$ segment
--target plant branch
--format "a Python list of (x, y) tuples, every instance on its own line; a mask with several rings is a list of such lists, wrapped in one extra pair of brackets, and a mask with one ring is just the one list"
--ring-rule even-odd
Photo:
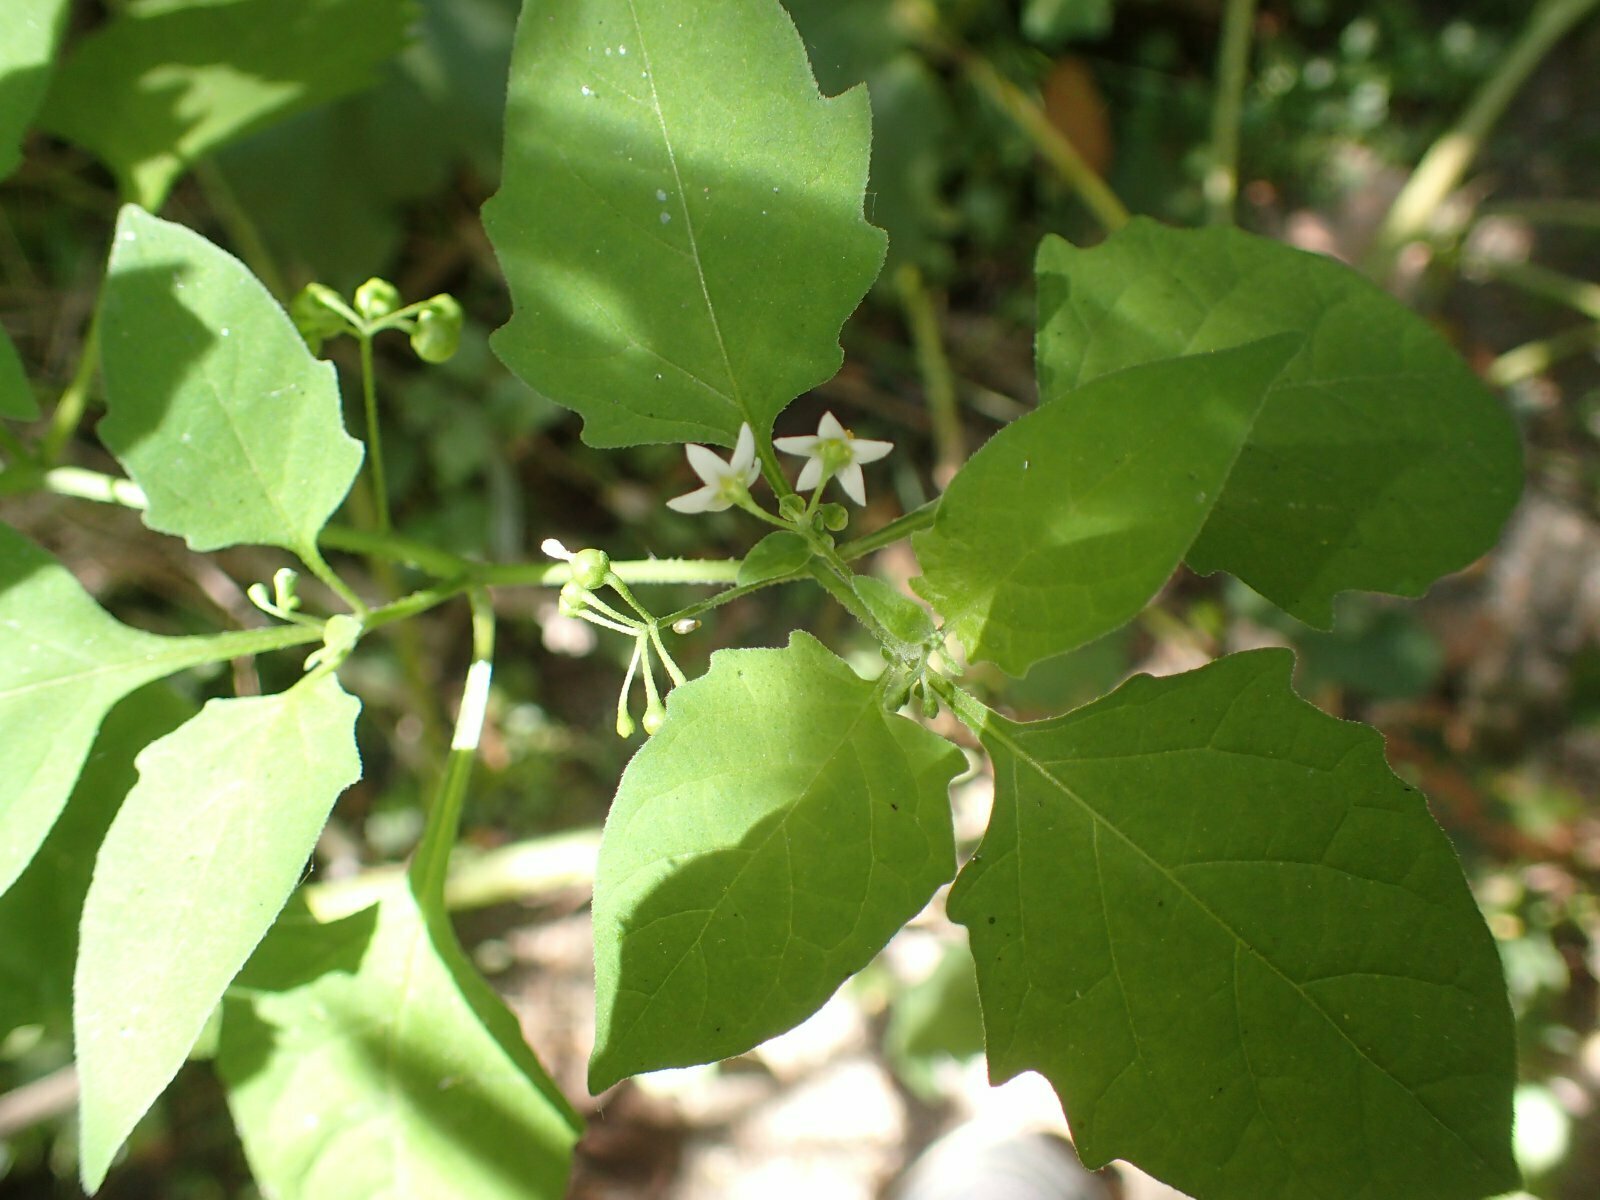
[(1381, 281), (1389, 277), (1400, 249), (1425, 231), (1435, 212), (1459, 183), (1487, 137), (1525, 81), (1560, 38), (1599, 4), (1600, 0), (1541, 0), (1531, 13), (1521, 33), (1492, 75), (1481, 85), (1456, 123), (1432, 144), (1392, 204), (1365, 263), (1370, 274)]
[(955, 379), (946, 354), (937, 311), (919, 270), (914, 264), (906, 263), (896, 269), (895, 282), (911, 337), (935, 439), (935, 481), (942, 490), (966, 459), (964, 436), (959, 414)]
[(362, 390), (367, 439), (367, 456), (376, 527), (378, 534), (387, 534), (392, 527), (381, 440), (374, 374), (372, 334), (363, 332), (357, 336), (360, 354)]
[(936, 498), (891, 521), (874, 532), (847, 542), (838, 548), (839, 557), (847, 563), (898, 541), (916, 531), (932, 526), (940, 502)]
[(73, 376), (59, 398), (37, 456), (40, 463), (49, 465), (56, 462), (79, 427), (87, 406), (89, 392), (99, 365), (100, 310), (98, 306), (90, 320)]
[(1506, 388), (1543, 373), (1563, 359), (1600, 349), (1600, 322), (1565, 330), (1546, 338), (1528, 342), (1504, 352), (1491, 362), (1484, 372), (1485, 381), (1496, 388)]
[(1257, 0), (1226, 0), (1221, 44), (1218, 61), (1216, 90), (1212, 109), (1211, 158), (1204, 183), (1209, 223), (1216, 225), (1231, 225), (1234, 221), (1234, 209), (1238, 187), (1238, 154), (1243, 92), (1245, 87)]

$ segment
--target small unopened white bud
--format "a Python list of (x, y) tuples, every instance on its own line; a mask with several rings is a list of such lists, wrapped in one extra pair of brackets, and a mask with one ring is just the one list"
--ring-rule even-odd
[(541, 552), (554, 559), (561, 561), (570, 561), (574, 555), (556, 538), (551, 537), (543, 540), (540, 544)]
[(701, 628), (701, 623), (698, 619), (686, 617), (672, 623), (671, 628), (673, 633), (681, 636), (690, 634)]

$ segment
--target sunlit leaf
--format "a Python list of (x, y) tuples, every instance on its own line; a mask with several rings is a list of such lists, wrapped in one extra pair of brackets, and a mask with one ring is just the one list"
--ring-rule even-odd
[(176, 1073), (225, 990), (258, 944), (294, 889), (336, 797), (361, 775), (353, 731), (360, 704), (326, 674), (278, 695), (209, 702), (198, 716), (147, 748), (136, 760), (139, 776), (102, 844), (84, 909), (75, 986), (74, 1028), (80, 1086), (81, 1175), (88, 1191), (96, 1190), (127, 1134)]
[(969, 929), (978, 966), (991, 1076), (1000, 1081), (1030, 1067), (1044, 1073), (1062, 1098), (1080, 1154), (1092, 1166), (1123, 1156), (1200, 1200), (1321, 1200), (1354, 1196), (1470, 1200), (1511, 1189), (1518, 1181), (1510, 1150), (1513, 1027), (1498, 957), (1451, 847), (1418, 793), (1390, 773), (1376, 732), (1328, 717), (1291, 694), (1287, 650), (1234, 655), (1183, 676), (1134, 679), (1107, 697), (1063, 717), (1027, 725), (989, 716), (980, 735), (994, 762), (997, 792), (989, 832), (951, 891), (949, 912)]
[[(69, 8), (68, 0), (6, 0), (0, 7), (0, 180), (12, 173), (20, 159), (20, 144), (47, 90), (53, 58)], [(0, 415), (7, 415), (0, 406)]]
[(172, 0), (132, 7), (77, 44), (57, 72), (40, 119), (43, 126), (94, 153), (116, 173), (124, 198), (158, 210), (173, 184), (194, 161), (245, 132), (370, 84), (375, 66), (401, 49), (413, 7), (406, 0)]
[(96, 854), (120, 802), (135, 781), (134, 757), (145, 745), (170, 732), (195, 713), (193, 706), (164, 684), (149, 685), (121, 700), (105, 717), (66, 808), (31, 861), (0, 900), (0, 1039), (21, 1024), (37, 1024), (63, 1032), (70, 1028), (72, 983), (81, 914)]
[(65, 804), (103, 716), (120, 697), (157, 678), (246, 651), (231, 637), (159, 637), (122, 625), (101, 609), (60, 564), (11, 529), (0, 524), (0, 694), (0, 860), (0, 893), (9, 887), (33, 855)]
[(1134, 618), (1172, 574), (1206, 521), (1246, 441), (1272, 380), (1298, 346), (1296, 338), (1279, 337), (1233, 350), (1153, 362), (1101, 378), (1003, 428), (958, 471), (940, 502), (934, 525), (912, 539), (924, 575), (912, 585), (940, 611), (971, 657), (990, 660), (1017, 676), (1038, 660), (1081, 646)]
[(1137, 219), (1105, 243), (1086, 251), (1049, 236), (1040, 247), (1038, 350), (1041, 402), (1055, 403), (1089, 380), (1139, 363), (1232, 346), (1280, 332), (1301, 333), (1304, 347), (1274, 383), (1252, 436), (1187, 561), (1199, 573), (1227, 570), (1305, 622), (1328, 627), (1335, 593), (1353, 588), (1416, 596), (1440, 575), (1467, 565), (1491, 546), (1521, 487), (1521, 448), (1508, 414), (1426, 322), (1355, 272), (1326, 258), (1226, 228), (1184, 232)]
[(531, 387), (584, 415), (584, 439), (600, 447), (662, 441), (700, 441), (732, 446), (744, 421), (762, 437), (793, 397), (833, 375), (842, 362), (837, 333), (882, 266), (885, 238), (862, 217), (869, 153), (869, 100), (861, 89), (831, 100), (820, 97), (793, 26), (775, 0), (716, 0), (690, 5), (646, 5), (627, 0), (576, 0), (529, 8), (519, 26), (511, 73), (502, 188), (483, 213), (511, 289), (515, 316), (495, 337), (496, 351)]
[(562, 1196), (579, 1122), (522, 1040), (515, 1019), (461, 954), (444, 922), (429, 924), (401, 879), (375, 907), (331, 924), (319, 924), (298, 905), (291, 905), (249, 963), (225, 1006), (218, 1065), (256, 1181), (279, 1200), (337, 1200), (379, 1196), (394, 1200), (509, 1200)]
[(949, 743), (905, 718), (884, 711), (880, 692), (806, 634), (795, 633), (786, 649), (722, 651), (713, 656), (710, 672), (671, 693), (665, 725), (637, 753), (624, 774), (605, 829), (596, 876), (594, 911), (598, 1028), (589, 1081), (594, 1092), (639, 1071), (711, 1061), (742, 1052), (809, 1016), (949, 879), (954, 860), (947, 786), (964, 761)]
[(242, 263), (186, 228), (126, 205), (118, 222), (102, 310), (102, 356), (108, 411), (97, 432), (149, 498), (144, 522), (156, 530), (182, 536), (197, 551), (245, 543), (281, 546), (304, 554), (349, 488), (362, 460), (362, 448), (344, 429), (334, 367), (313, 357), (288, 317)]

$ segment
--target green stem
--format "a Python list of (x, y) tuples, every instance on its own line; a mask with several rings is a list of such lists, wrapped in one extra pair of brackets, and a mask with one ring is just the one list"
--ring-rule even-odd
[(1248, 72), (1248, 64), (1257, 0), (1226, 0), (1217, 71), (1217, 84), (1212, 113), (1211, 160), (1204, 183), (1209, 223), (1217, 225), (1233, 224), (1238, 184), (1237, 166), (1243, 93)]
[(809, 571), (803, 567), (789, 574), (728, 588), (661, 618), (660, 625), (670, 628), (680, 620), (696, 618), (709, 611), (765, 588), (809, 577)]
[(930, 672), (927, 678), (933, 689), (962, 722), (980, 739), (989, 727), (995, 713), (975, 697), (945, 677)]
[(1600, 324), (1590, 324), (1563, 331), (1552, 336), (1523, 344), (1501, 354), (1484, 370), (1484, 378), (1493, 387), (1506, 388), (1545, 372), (1559, 361), (1600, 348)]
[(1542, 0), (1531, 13), (1517, 41), (1502, 58), (1496, 71), (1482, 84), (1454, 126), (1434, 142), (1392, 204), (1366, 261), (1369, 274), (1381, 280), (1387, 278), (1402, 247), (1423, 233), (1439, 207), (1459, 183), (1487, 137), (1527, 78), (1561, 37), (1593, 9), (1600, 0)]
[(360, 352), (362, 385), (367, 437), (367, 453), (376, 518), (376, 532), (386, 534), (392, 529), (379, 423), (374, 374), (373, 346), (371, 334), (363, 332), (358, 338)]
[(414, 896), (425, 913), (442, 915), (446, 910), (445, 889), (450, 857), (456, 843), (461, 814), (483, 726), (489, 695), (495, 634), (495, 617), (486, 589), (476, 587), (467, 592), (472, 611), (472, 661), (466, 677), (443, 779), (428, 816), (427, 826), (409, 871)]
[(57, 461), (80, 425), (87, 405), (89, 393), (99, 363), (100, 311), (97, 307), (88, 327), (74, 374), (61, 396), (52, 415), (49, 427), (40, 445), (38, 459), (41, 464), (50, 465)]
[(959, 413), (955, 379), (946, 353), (938, 316), (919, 269), (914, 264), (906, 263), (897, 268), (895, 282), (910, 334), (933, 430), (935, 443), (935, 479), (942, 490), (965, 460), (964, 436)]
[(319, 533), (319, 542), (329, 548), (415, 567), (439, 578), (470, 575), (482, 565), (419, 541), (390, 532), (382, 535), (374, 531), (347, 526), (329, 525)]
[(850, 562), (898, 541), (916, 531), (931, 526), (937, 513), (939, 501), (935, 499), (920, 506), (916, 509), (895, 519), (874, 532), (852, 540), (839, 547), (837, 552), (842, 561)]
[(1571, 227), (1600, 232), (1600, 204), (1593, 201), (1569, 198), (1541, 200), (1511, 200), (1485, 205), (1479, 212), (1480, 217), (1503, 217), (1519, 219), (1531, 223)]
[(1131, 219), (1128, 210), (1099, 174), (1091, 167), (1074, 146), (1052, 123), (1038, 102), (997, 71), (987, 59), (961, 46), (954, 52), (966, 78), (1008, 116), (1068, 185), (1074, 190), (1106, 232), (1113, 233)]
[(808, 563), (810, 575), (884, 645), (891, 645), (897, 642), (882, 626), (862, 601), (848, 581), (848, 569), (841, 564), (837, 565), (825, 559), (814, 558)]
[(658, 623), (651, 621), (646, 627), (650, 639), (664, 668), (675, 686), (682, 686), (686, 681), (686, 676), (667, 650), (660, 633)]
[[(648, 559), (631, 561), (612, 561), (611, 570), (628, 584), (725, 584), (735, 582), (740, 562), (735, 560)], [(544, 564), (517, 564), (475, 565), (472, 570), (473, 577), (484, 584), (503, 586), (524, 586), (529, 585), (558, 587), (572, 578), (570, 565), (564, 563)]]
[(369, 612), (368, 607), (353, 590), (331, 569), (314, 542), (306, 546), (298, 548), (296, 552), (320, 581), (337, 595), (351, 610), (356, 616), (365, 619)]

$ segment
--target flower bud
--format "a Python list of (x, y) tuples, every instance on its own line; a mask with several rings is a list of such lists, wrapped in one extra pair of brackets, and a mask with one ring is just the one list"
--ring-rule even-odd
[(389, 315), (400, 307), (401, 296), (397, 287), (384, 279), (370, 278), (356, 289), (354, 296), (354, 307), (357, 313), (367, 320), (376, 320)]
[(642, 727), (647, 735), (653, 735), (660, 729), (666, 718), (665, 708), (658, 703), (647, 706), (642, 718)]
[(584, 612), (587, 606), (588, 593), (577, 581), (569, 581), (561, 587), (558, 597), (558, 614), (571, 618), (577, 618)]
[(681, 636), (690, 634), (701, 628), (701, 622), (695, 618), (684, 617), (672, 623), (671, 628), (673, 633)]
[(786, 521), (793, 523), (798, 522), (804, 514), (806, 503), (803, 498), (796, 494), (792, 493), (781, 498), (779, 502), (779, 515)]
[(430, 299), (418, 314), (410, 338), (413, 350), (423, 361), (436, 364), (444, 362), (453, 357), (459, 347), (463, 316), (460, 305), (450, 295), (442, 294)]
[(849, 520), (848, 512), (843, 505), (835, 503), (828, 503), (821, 506), (818, 511), (820, 517), (825, 528), (833, 532), (843, 531)]
[(610, 572), (611, 564), (609, 557), (604, 551), (594, 548), (586, 548), (575, 553), (570, 560), (573, 580), (589, 591), (603, 587)]

